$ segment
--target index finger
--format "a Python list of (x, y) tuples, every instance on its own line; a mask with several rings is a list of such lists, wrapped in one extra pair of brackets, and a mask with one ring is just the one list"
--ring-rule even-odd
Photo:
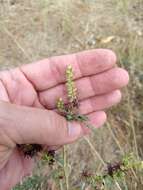
[(74, 79), (76, 79), (87, 76), (103, 72), (110, 69), (115, 65), (116, 61), (116, 57), (115, 53), (110, 50), (104, 49), (97, 49), (95, 50), (90, 50), (68, 55), (59, 56), (39, 61), (38, 62), (26, 65), (20, 67), (20, 69), (26, 77), (34, 86), (36, 90), (41, 91), (46, 90), (50, 88), (58, 85), (65, 82), (66, 78), (65, 77), (65, 72), (67, 65), (71, 65), (73, 69), (74, 75)]

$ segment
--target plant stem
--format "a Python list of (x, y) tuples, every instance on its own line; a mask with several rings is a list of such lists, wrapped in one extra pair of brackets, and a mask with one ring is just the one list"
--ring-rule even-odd
[(58, 182), (61, 184), (59, 184), (60, 186), (60, 190), (64, 190), (63, 186), (62, 181)]
[(63, 152), (64, 166), (64, 171), (66, 186), (66, 190), (69, 190), (69, 179), (68, 166), (67, 152), (67, 148), (65, 145), (63, 148)]
[(85, 140), (90, 147), (92, 151), (92, 152), (96, 159), (96, 155), (97, 156), (103, 165), (106, 166), (106, 164), (99, 153), (95, 148), (91, 142), (87, 137), (84, 137)]
[(134, 143), (134, 147), (132, 148), (134, 148), (134, 152), (135, 152), (137, 158), (139, 159), (138, 147), (136, 137), (136, 133), (134, 123), (133, 113), (132, 104), (129, 93), (127, 91), (127, 96), (128, 106), (129, 114), (130, 124), (132, 131)]
[(116, 143), (120, 150), (123, 155), (124, 153), (124, 151), (120, 144), (120, 143), (117, 138), (113, 132), (113, 131), (110, 124), (107, 122), (107, 124), (106, 124), (108, 129), (110, 132), (112, 137)]
[(118, 182), (116, 180), (115, 183), (118, 189), (121, 190), (122, 190)]

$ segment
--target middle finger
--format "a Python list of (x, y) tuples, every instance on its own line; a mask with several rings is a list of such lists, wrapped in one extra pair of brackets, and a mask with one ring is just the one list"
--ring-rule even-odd
[[(100, 95), (109, 93), (117, 89), (119, 89), (125, 86), (128, 82), (129, 78), (127, 73), (124, 69), (118, 68), (114, 68), (110, 70), (100, 74), (89, 77), (85, 77), (77, 80), (76, 79), (75, 84), (78, 90), (78, 99), (81, 100), (86, 99), (93, 96), (97, 95), (99, 96)], [(39, 94), (40, 102), (48, 109), (54, 109), (56, 106), (57, 99), (60, 97), (63, 98), (64, 102), (67, 103), (67, 95), (66, 88), (64, 84), (60, 84), (62, 85), (59, 85), (46, 91), (40, 92)]]

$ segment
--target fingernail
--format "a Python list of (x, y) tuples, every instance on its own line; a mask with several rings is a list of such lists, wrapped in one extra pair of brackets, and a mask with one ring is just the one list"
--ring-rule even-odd
[(72, 122), (68, 122), (68, 132), (70, 137), (80, 137), (81, 135), (82, 130), (80, 124)]

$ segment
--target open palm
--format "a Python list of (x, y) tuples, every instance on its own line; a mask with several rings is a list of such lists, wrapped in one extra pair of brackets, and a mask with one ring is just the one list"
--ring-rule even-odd
[[(33, 159), (25, 158), (15, 147), (16, 143), (34, 143), (45, 144), (48, 146), (59, 146), (73, 141), (63, 139), (59, 129), (49, 129), (53, 131), (50, 133), (47, 142), (44, 138), (45, 132), (40, 132), (38, 127), (31, 123), (30, 129), (30, 131), (26, 137), (25, 132), (27, 129), (25, 123), (30, 121), (25, 120), (30, 109), (33, 115), (30, 122), (36, 122), (41, 116), (41, 121), (43, 121), (45, 116), (45, 109), (52, 110), (55, 112), (56, 105), (55, 105), (57, 98), (62, 97), (66, 103), (66, 99), (65, 78), (65, 72), (67, 65), (71, 64), (73, 68), (76, 85), (78, 92), (78, 97), (80, 101), (80, 112), (87, 115), (96, 127), (100, 127), (105, 122), (106, 118), (105, 109), (119, 102), (121, 98), (120, 89), (128, 83), (128, 75), (126, 71), (116, 66), (116, 56), (111, 50), (97, 49), (99, 50), (94, 50), (82, 52), (75, 54), (56, 57), (51, 58), (36, 62), (36, 63), (25, 65), (18, 68), (7, 71), (0, 72), (0, 100), (12, 103), (14, 104), (1, 103), (1, 107), (9, 112), (9, 121), (16, 115), (16, 121), (17, 123), (15, 129), (8, 127), (4, 130), (0, 126), (0, 134), (2, 138), (0, 140), (0, 184), (3, 190), (8, 190), (16, 184), (24, 176), (31, 172), (33, 165)], [(86, 129), (83, 129), (83, 134), (87, 132)], [(52, 112), (50, 112), (52, 117), (53, 117)], [(33, 131), (35, 136), (34, 137), (32, 131)], [(42, 127), (44, 128), (44, 123)]]

